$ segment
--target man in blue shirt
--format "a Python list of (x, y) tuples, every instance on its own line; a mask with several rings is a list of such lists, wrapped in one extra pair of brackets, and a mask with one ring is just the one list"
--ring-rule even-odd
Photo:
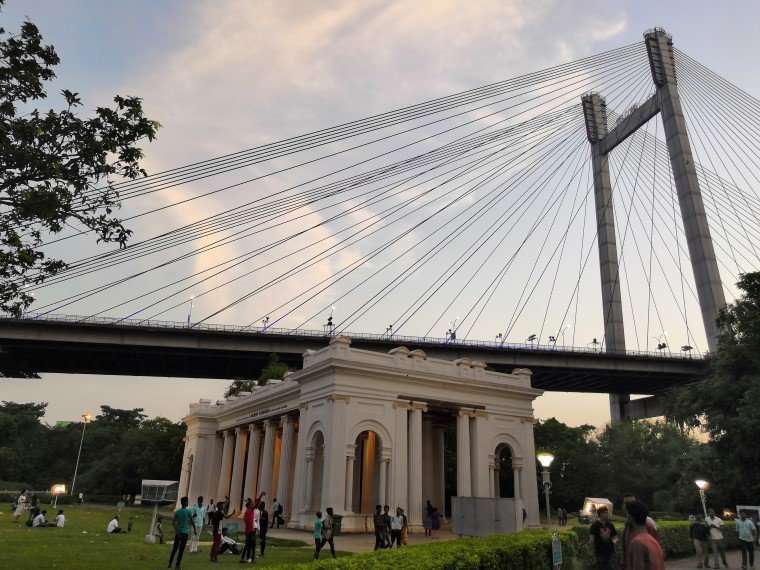
[(181, 508), (175, 511), (173, 519), (173, 523), (175, 534), (173, 546), (168, 566), (171, 569), (175, 555), (177, 555), (175, 568), (180, 569), (182, 559), (189, 535), (194, 516), (192, 512), (188, 507), (188, 498), (183, 496), (180, 500)]
[(747, 570), (749, 559), (749, 568), (754, 568), (754, 545), (756, 530), (753, 521), (746, 516), (746, 512), (740, 511), (740, 520), (736, 521), (736, 529), (739, 540), (739, 544), (742, 554), (742, 569)]

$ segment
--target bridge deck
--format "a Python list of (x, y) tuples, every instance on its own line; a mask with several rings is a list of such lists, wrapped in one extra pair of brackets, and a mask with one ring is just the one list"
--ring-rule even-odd
[[(47, 317), (20, 319), (0, 319), (0, 371), (7, 376), (23, 376), (47, 372), (227, 379), (257, 376), (272, 352), (290, 366), (300, 367), (302, 353), (308, 349), (317, 349), (327, 344), (332, 336), (318, 331), (262, 330), (226, 326), (188, 327), (177, 323), (103, 320), (91, 321)], [(431, 357), (452, 359), (466, 357), (485, 361), (491, 369), (508, 372), (517, 367), (530, 368), (534, 372), (533, 386), (546, 390), (576, 392), (658, 394), (676, 385), (691, 382), (703, 378), (709, 368), (706, 358), (654, 353), (636, 353), (614, 354), (585, 349), (549, 346), (509, 345), (484, 341), (457, 341), (381, 335), (351, 334), (353, 347), (385, 351), (400, 345), (424, 350)]]

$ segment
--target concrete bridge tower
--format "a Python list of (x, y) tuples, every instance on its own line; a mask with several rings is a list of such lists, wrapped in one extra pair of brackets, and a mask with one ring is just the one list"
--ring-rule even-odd
[[(608, 155), (617, 146), (657, 114), (661, 113), (669, 155), (709, 350), (713, 353), (717, 348), (719, 330), (717, 320), (720, 312), (725, 305), (723, 290), (678, 91), (672, 39), (663, 29), (656, 28), (643, 34), (656, 90), (654, 95), (621, 120), (612, 130), (608, 130), (606, 104), (602, 96), (596, 93), (585, 94), (582, 98), (587, 134), (591, 147), (594, 183), (606, 350), (610, 352), (625, 351), (625, 341), (613, 209), (613, 193), (609, 170)], [(656, 397), (630, 402), (629, 394), (610, 394), (610, 410), (612, 422), (626, 418), (651, 414), (659, 407)]]

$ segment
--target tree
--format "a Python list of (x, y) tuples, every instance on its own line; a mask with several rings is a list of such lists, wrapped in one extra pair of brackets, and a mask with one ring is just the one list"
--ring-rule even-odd
[(236, 395), (242, 392), (251, 392), (256, 385), (265, 385), (269, 379), (282, 379), (288, 371), (288, 366), (279, 361), (279, 356), (275, 353), (271, 353), (269, 357), (267, 365), (261, 371), (257, 379), (235, 379), (226, 390), (224, 396), (229, 397)]
[(95, 233), (99, 242), (115, 242), (124, 248), (132, 232), (113, 213), (120, 205), (116, 181), (137, 178), (147, 174), (139, 165), (144, 152), (135, 144), (144, 139), (153, 140), (159, 127), (159, 123), (144, 117), (141, 98), (114, 96), (114, 108), (97, 107), (92, 118), (80, 118), (76, 112), (83, 102), (78, 94), (66, 89), (61, 91), (64, 105), (61, 110), (40, 111), (32, 105), (47, 98), (45, 84), (55, 78), (55, 68), (61, 61), (52, 45), (45, 45), (38, 28), (26, 20), (17, 35), (9, 35), (0, 27), (0, 310), (19, 316), (34, 298), (23, 287), (32, 283), (40, 283), (67, 267), (65, 260), (48, 257), (42, 249), (46, 236), (57, 234), (74, 222)]
[(714, 461), (721, 466), (713, 472), (712, 488), (721, 490), (729, 504), (760, 494), (760, 448), (754, 442), (760, 431), (760, 272), (742, 274), (737, 285), (741, 292), (741, 297), (723, 310), (719, 319), (720, 333), (717, 352), (711, 363), (711, 373), (706, 380), (678, 389), (668, 401), (667, 416), (683, 428), (704, 430), (711, 437), (708, 445), (714, 453)]

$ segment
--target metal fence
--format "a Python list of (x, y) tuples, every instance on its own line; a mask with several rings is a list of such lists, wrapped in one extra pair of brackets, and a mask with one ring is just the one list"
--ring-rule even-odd
[[(627, 350), (623, 353), (611, 352), (601, 350), (600, 345), (588, 346), (567, 346), (554, 343), (516, 343), (497, 340), (493, 341), (412, 336), (392, 333), (366, 333), (332, 329), (317, 330), (280, 328), (264, 326), (251, 326), (205, 323), (188, 324), (184, 322), (161, 320), (115, 318), (102, 316), (88, 317), (73, 315), (49, 314), (37, 314), (29, 311), (19, 320), (57, 323), (64, 322), (82, 325), (130, 327), (145, 329), (163, 329), (220, 332), (251, 335), (293, 336), (301, 338), (328, 339), (339, 334), (359, 340), (433, 346), (437, 347), (452, 346), (496, 350), (581, 353), (585, 354), (638, 356), (651, 358), (674, 359), (706, 359), (710, 354), (697, 352), (641, 351)], [(19, 319), (8, 317), (0, 317), (0, 322), (7, 321), (17, 322)]]

